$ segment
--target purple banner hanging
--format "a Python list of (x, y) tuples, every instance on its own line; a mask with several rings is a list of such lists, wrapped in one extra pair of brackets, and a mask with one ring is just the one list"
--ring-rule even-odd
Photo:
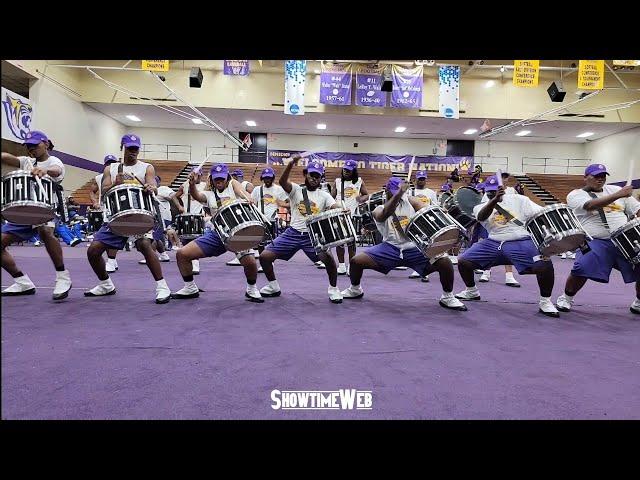
[(224, 60), (224, 75), (249, 76), (249, 60)]
[(382, 83), (382, 74), (385, 67), (374, 65), (359, 65), (356, 74), (356, 98), (355, 103), (357, 106), (378, 107), (385, 107), (387, 102), (387, 92), (381, 91)]
[(423, 66), (421, 65), (411, 68), (407, 68), (397, 65), (392, 65), (393, 79), (393, 87), (391, 99), (391, 106), (395, 108), (416, 108), (418, 109), (422, 107), (423, 73)]
[[(413, 155), (393, 155), (362, 153), (330, 152), (315, 152), (298, 161), (299, 165), (306, 166), (309, 161), (319, 161), (326, 167), (343, 167), (346, 160), (355, 160), (358, 164), (358, 168), (366, 168), (404, 172), (408, 172)], [(437, 171), (453, 171), (456, 167), (462, 172), (474, 167), (474, 157), (466, 156), (415, 156), (414, 171), (422, 170)], [(269, 164), (284, 165), (293, 154), (303, 152), (287, 150), (268, 150), (268, 160)]]
[(335, 64), (331, 63), (325, 64), (323, 62), (320, 81), (320, 103), (331, 105), (351, 105), (352, 64)]

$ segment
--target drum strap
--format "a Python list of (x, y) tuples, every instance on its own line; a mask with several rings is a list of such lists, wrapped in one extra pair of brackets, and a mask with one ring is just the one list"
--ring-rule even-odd
[[(607, 231), (611, 231), (607, 221), (603, 208), (598, 208), (597, 210), (604, 225)], [(588, 191), (587, 190), (588, 195), (593, 198), (595, 199), (599, 198), (596, 196), (594, 192)]]
[(264, 203), (263, 190), (263, 186), (261, 186), (260, 189), (260, 196), (261, 212), (264, 216)]
[(502, 207), (498, 204), (496, 204), (495, 209), (509, 221), (513, 221), (513, 223), (519, 226), (523, 226), (524, 224), (517, 218), (507, 211)]
[(345, 200), (344, 195), (345, 185), (344, 179), (341, 178), (340, 180), (341, 186), (341, 196), (342, 206), (344, 206), (344, 202)]
[(213, 192), (216, 199), (217, 206), (218, 210), (221, 206), (221, 201), (217, 192), (217, 189), (214, 185)]
[(58, 212), (60, 216), (62, 222), (66, 223), (69, 219), (68, 218), (68, 213), (67, 209), (66, 200), (64, 196), (64, 192), (62, 187), (59, 183), (53, 182), (53, 189), (58, 201)]
[(303, 199), (307, 215), (312, 215), (312, 213), (308, 196), (307, 189), (306, 187), (302, 187), (302, 191)]
[(399, 219), (395, 212), (392, 215), (392, 221), (394, 225), (394, 226), (400, 235), (404, 238), (406, 238), (406, 236), (403, 230)]

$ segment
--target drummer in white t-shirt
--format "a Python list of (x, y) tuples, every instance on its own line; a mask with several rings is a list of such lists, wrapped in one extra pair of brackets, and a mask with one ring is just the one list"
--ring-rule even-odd
[[(53, 300), (60, 300), (67, 297), (71, 288), (71, 282), (70, 273), (65, 269), (62, 249), (59, 240), (54, 236), (53, 228), (56, 224), (52, 221), (41, 225), (21, 225), (10, 223), (2, 224), (2, 268), (12, 276), (15, 282), (2, 292), (2, 296), (13, 296), (34, 294), (36, 289), (32, 281), (17, 266), (7, 247), (13, 243), (30, 239), (37, 233), (45, 244), (47, 252), (53, 263), (56, 271), (56, 281), (53, 293)], [(17, 157), (11, 154), (3, 152), (1, 158), (3, 163), (22, 170), (30, 170), (33, 176), (41, 178), (47, 175), (56, 183), (60, 183), (63, 179), (65, 174), (65, 168), (61, 160), (48, 153), (54, 148), (53, 144), (43, 132), (34, 130), (27, 134), (24, 142), (30, 157), (23, 156)]]
[[(426, 170), (416, 172), (416, 185), (410, 189), (408, 194), (418, 199), (421, 203), (423, 208), (432, 205), (439, 205), (439, 204), (436, 192), (426, 186), (428, 177)], [(414, 271), (409, 276), (409, 278), (420, 278), (421, 276), (418, 272)], [(422, 277), (422, 282), (428, 282), (429, 280), (428, 274)]]
[[(625, 283), (636, 282), (636, 297), (630, 307), (631, 313), (640, 314), (640, 266), (633, 266), (611, 240), (611, 233), (627, 224), (629, 217), (640, 217), (640, 203), (632, 195), (633, 187), (629, 185), (624, 187), (605, 184), (608, 173), (604, 164), (592, 164), (585, 169), (585, 188), (572, 190), (567, 197), (567, 202), (586, 232), (593, 238), (588, 244), (590, 249), (587, 253), (577, 252), (575, 262), (565, 285), (564, 294), (558, 298), (556, 304), (559, 310), (565, 312), (570, 311), (575, 296), (588, 279), (601, 283), (608, 283), (610, 275), (613, 269), (619, 270)], [(602, 219), (603, 215), (607, 224)]]
[[(363, 179), (359, 177), (357, 166), (357, 161), (350, 159), (345, 161), (345, 163), (341, 172), (341, 176), (335, 179), (335, 183), (331, 187), (331, 194), (342, 207), (350, 210), (352, 218), (360, 204), (368, 199), (368, 193)], [(348, 274), (348, 269), (345, 263), (343, 246), (338, 246), (336, 249), (338, 260), (338, 267), (337, 271), (338, 275)], [(348, 244), (348, 249), (349, 263), (356, 252), (356, 243)]]
[[(270, 166), (262, 170), (260, 178), (264, 184), (253, 189), (251, 196), (256, 206), (270, 222), (270, 233), (273, 240), (276, 236), (276, 228), (278, 207), (287, 207), (289, 203), (288, 195), (280, 185), (274, 185), (275, 175), (275, 171)], [(264, 250), (264, 246), (261, 243), (257, 248), (260, 253)]]
[(242, 188), (249, 194), (253, 193), (254, 185), (250, 181), (244, 180), (244, 175), (242, 169), (237, 168), (231, 172), (231, 177), (239, 182)]

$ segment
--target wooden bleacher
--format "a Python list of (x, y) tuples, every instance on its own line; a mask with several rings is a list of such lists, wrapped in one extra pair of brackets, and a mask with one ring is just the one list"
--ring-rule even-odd
[(573, 190), (584, 187), (584, 177), (580, 175), (550, 174), (533, 174), (527, 173), (527, 175), (541, 187), (546, 190), (562, 203), (566, 203), (567, 194)]

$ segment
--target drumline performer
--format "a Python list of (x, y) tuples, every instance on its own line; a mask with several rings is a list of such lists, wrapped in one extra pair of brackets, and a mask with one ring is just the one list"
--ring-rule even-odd
[(242, 188), (246, 193), (251, 194), (254, 188), (253, 184), (250, 181), (244, 180), (244, 175), (242, 170), (238, 168), (231, 172), (231, 177), (240, 183)]
[[(410, 189), (410, 195), (422, 202), (422, 208), (431, 205), (437, 205), (439, 204), (436, 192), (430, 189), (426, 186), (428, 175), (426, 170), (416, 172), (416, 185)], [(421, 276), (421, 274), (415, 271), (409, 275), (409, 278), (421, 278), (423, 282), (429, 282), (429, 278), (428, 275)]]
[[(38, 225), (21, 225), (8, 222), (2, 225), (2, 254), (1, 261), (3, 269), (13, 277), (15, 283), (2, 291), (2, 296), (14, 296), (35, 294), (36, 288), (31, 279), (18, 268), (12, 255), (8, 252), (7, 247), (13, 243), (28, 240), (38, 234), (40, 239), (44, 242), (48, 254), (54, 266), (56, 273), (56, 280), (52, 296), (53, 300), (61, 300), (67, 298), (72, 285), (70, 274), (65, 268), (62, 248), (59, 241), (54, 235), (53, 230), (58, 220), (54, 219), (44, 224)], [(39, 179), (46, 175), (61, 189), (61, 183), (65, 175), (65, 167), (60, 159), (50, 154), (54, 146), (44, 132), (34, 130), (28, 133), (24, 142), (30, 156), (17, 157), (2, 151), (1, 158), (2, 162), (20, 170), (31, 171), (31, 175)]]
[[(260, 178), (263, 183), (262, 185), (253, 189), (251, 196), (257, 207), (261, 212), (269, 221), (270, 239), (275, 239), (277, 235), (278, 207), (288, 207), (289, 203), (288, 195), (280, 185), (274, 185), (275, 177), (275, 171), (270, 166), (262, 170)], [(259, 254), (264, 250), (266, 243), (262, 242), (258, 247)]]
[[(91, 189), (89, 193), (94, 209), (102, 211), (103, 217), (103, 224), (106, 219), (106, 212), (105, 212), (102, 200), (102, 180), (105, 173), (101, 173), (95, 176), (91, 184)], [(107, 273), (112, 273), (118, 270), (118, 266), (116, 257), (118, 250), (116, 249), (107, 249), (106, 269)], [(105, 156), (103, 163), (103, 169), (112, 163), (117, 163), (118, 161), (117, 157), (111, 154)]]
[[(157, 193), (156, 194), (157, 207), (159, 211), (161, 222), (156, 224), (152, 231), (152, 249), (158, 253), (158, 258), (160, 262), (170, 262), (170, 258), (166, 250), (166, 241), (167, 233), (171, 228), (172, 218), (170, 206), (170, 202), (175, 193), (169, 186), (161, 186), (161, 176), (156, 176)], [(146, 265), (146, 259), (142, 259), (138, 263), (142, 265)]]

